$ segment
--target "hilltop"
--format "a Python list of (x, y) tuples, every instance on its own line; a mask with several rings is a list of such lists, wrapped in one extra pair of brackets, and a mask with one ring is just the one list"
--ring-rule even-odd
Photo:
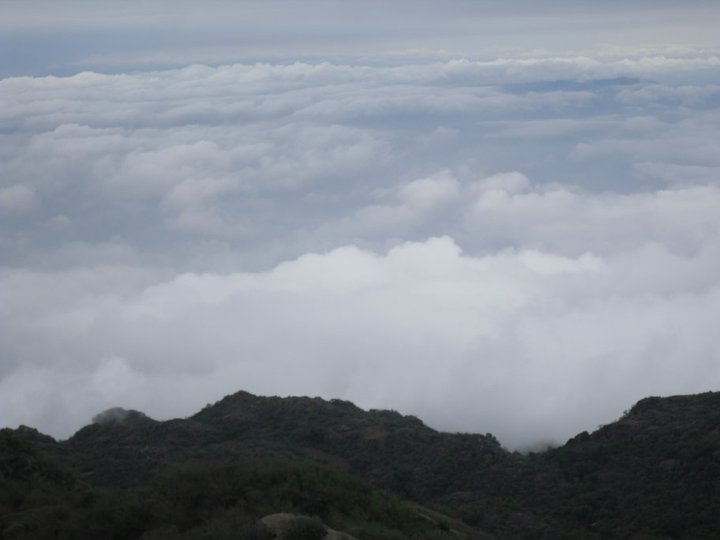
[[(37, 529), (28, 537), (21, 518), (57, 506), (75, 524), (96, 519), (92, 505), (114, 500), (119, 508), (145, 516), (132, 526), (122, 520), (102, 534), (108, 538), (192, 538), (213, 523), (222, 530), (231, 514), (249, 539), (262, 515), (283, 512), (312, 516), (334, 529), (353, 531), (358, 538), (713, 538), (720, 529), (716, 510), (720, 501), (720, 393), (642, 399), (621, 418), (591, 433), (581, 433), (559, 448), (529, 455), (507, 452), (492, 435), (442, 433), (428, 427), (419, 418), (385, 410), (363, 410), (348, 401), (303, 397), (262, 397), (238, 391), (188, 418), (158, 422), (137, 411), (114, 409), (101, 414), (66, 441), (56, 441), (28, 427), (0, 431), (0, 480), (6, 487), (0, 506), (2, 531), (0, 538), (39, 538)], [(170, 528), (165, 536), (157, 536), (163, 523)], [(64, 522), (50, 520), (61, 531)]]

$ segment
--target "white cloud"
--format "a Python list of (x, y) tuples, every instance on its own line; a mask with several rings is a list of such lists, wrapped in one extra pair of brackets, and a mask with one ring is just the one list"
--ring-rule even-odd
[(619, 92), (617, 98), (621, 102), (629, 105), (646, 106), (651, 103), (665, 103), (669, 101), (679, 102), (684, 106), (701, 106), (709, 100), (720, 98), (720, 88), (716, 85), (711, 85), (693, 86), (689, 85), (675, 86), (656, 84), (648, 84), (625, 89)]
[[(16, 272), (3, 276), (3, 339), (30, 331), (33, 341), (12, 339), (23, 365), (7, 366), (1, 379), (2, 424), (28, 423), (65, 437), (105, 406), (135, 406), (157, 416), (188, 414), (206, 402), (241, 388), (262, 393), (305, 394), (352, 399), (367, 407), (391, 407), (421, 415), (439, 429), (492, 431), (512, 447), (550, 436), (559, 440), (608, 420), (644, 394), (704, 390), (720, 383), (713, 317), (720, 305), (718, 243), (689, 258), (652, 246), (626, 255), (566, 257), (540, 251), (508, 250), (481, 257), (464, 256), (453, 241), (447, 237), (401, 245), (382, 255), (349, 246), (287, 262), (265, 273), (186, 274), (148, 286), (141, 281), (124, 293), (85, 287), (82, 274), (47, 275)], [(35, 397), (19, 409), (17, 399), (32, 392)], [(18, 317), (14, 308), (23, 303), (25, 316)]]
[[(421, 10), (414, 2), (399, 0), (390, 4), (372, 2), (372, 10), (361, 4), (315, 0), (302, 3), (284, 0), (245, 1), (240, 4), (226, 0), (215, 0), (211, 10), (185, 0), (152, 0), (141, 5), (114, 0), (107, 0), (101, 9), (82, 0), (66, 1), (61, 7), (47, 0), (37, 0), (32, 7), (19, 0), (4, 0), (1, 25), (11, 37), (39, 36), (51, 43), (53, 53), (41, 61), (19, 55), (24, 62), (15, 61), (10, 66), (44, 68), (71, 65), (120, 65), (133, 69), (147, 65), (183, 65), (193, 61), (211, 63), (240, 57), (261, 58), (333, 57), (350, 58), (399, 55), (427, 58), (474, 54), (497, 57), (520, 48), (536, 56), (547, 51), (590, 50), (615, 58), (661, 55), (671, 58), (706, 52), (717, 44), (714, 22), (718, 17), (718, 7), (712, 2), (683, 3), (638, 1), (629, 3), (579, 5), (568, 0), (555, 0), (541, 4), (520, 0), (501, 3), (489, 0), (464, 3), (449, 11), (442, 1), (424, 2)], [(67, 34), (81, 36), (91, 33), (92, 39), (67, 41)]]
[(476, 182), (471, 186), (471, 190), (481, 196), (485, 195), (489, 192), (501, 192), (507, 194), (514, 194), (527, 192), (530, 188), (530, 183), (528, 179), (524, 174), (515, 171), (513, 172), (496, 174), (482, 179)]
[(33, 209), (37, 205), (37, 200), (34, 189), (25, 185), (19, 184), (14, 184), (7, 187), (0, 188), (0, 214), (23, 214)]
[[(30, 423), (64, 437), (107, 406), (134, 407), (160, 417), (188, 414), (225, 393), (241, 389), (270, 394), (300, 393), (352, 399), (367, 407), (390, 407), (421, 416), (439, 428), (494, 432), (510, 446), (566, 436), (609, 420), (645, 394), (706, 390), (718, 386), (718, 361), (714, 325), (719, 302), (720, 224), (718, 170), (717, 57), (713, 51), (682, 47), (659, 51), (607, 49), (599, 55), (540, 53), (479, 60), (336, 63), (242, 64), (111, 75), (88, 72), (69, 77), (20, 77), (0, 80), (1, 117), (0, 242), (0, 424)], [(597, 81), (620, 76), (636, 79)]]
[(433, 177), (415, 180), (406, 184), (399, 189), (398, 197), (405, 203), (421, 210), (429, 210), (441, 205), (452, 202), (458, 197), (460, 189), (460, 183), (446, 172)]
[(693, 184), (698, 185), (716, 184), (720, 179), (720, 166), (713, 166), (659, 162), (649, 162), (638, 162), (633, 164), (633, 169), (639, 176), (659, 178), (671, 185)]
[(518, 193), (503, 189), (494, 189), (483, 192), (473, 203), (466, 216), (468, 229), (492, 238), (494, 246), (511, 245), (535, 246), (562, 253), (578, 253), (588, 249), (598, 253), (613, 253), (637, 249), (646, 243), (658, 243), (678, 253), (693, 253), (715, 240), (720, 222), (712, 210), (720, 205), (720, 190), (707, 186), (634, 194), (595, 194), (578, 192), (563, 186), (528, 190)]

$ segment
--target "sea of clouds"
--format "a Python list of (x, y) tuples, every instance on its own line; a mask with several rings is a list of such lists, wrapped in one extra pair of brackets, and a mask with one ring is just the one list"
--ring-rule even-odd
[(0, 425), (30, 424), (57, 437), (67, 437), (101, 410), (113, 406), (139, 409), (158, 419), (186, 415), (240, 388), (259, 394), (317, 395), (415, 414), (440, 430), (491, 432), (511, 448), (558, 441), (611, 420), (643, 396), (718, 390), (720, 379), (717, 315), (720, 311), (720, 57), (704, 48), (616, 55), (605, 54), (375, 63), (252, 63), (108, 74), (87, 71), (70, 76), (19, 76), (0, 79), (0, 84), (0, 203)]

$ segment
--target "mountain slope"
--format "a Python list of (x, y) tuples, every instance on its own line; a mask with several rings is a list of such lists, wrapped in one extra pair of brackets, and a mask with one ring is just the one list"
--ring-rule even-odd
[[(490, 533), (496, 538), (717, 538), (720, 524), (716, 509), (720, 506), (720, 393), (643, 399), (620, 419), (590, 434), (582, 433), (560, 448), (525, 456), (503, 450), (491, 435), (437, 433), (416, 418), (391, 411), (365, 411), (346, 401), (302, 397), (260, 397), (238, 391), (188, 418), (157, 422), (136, 411), (111, 410), (67, 440), (59, 443), (32, 430), (5, 431), (10, 439), (26, 441), (0, 450), (0, 466), (16, 459), (28, 473), (17, 478), (8, 475), (6, 465), (3, 481), (56, 493), (83, 488), (141, 495), (188, 465), (206, 471), (208, 476), (241, 477), (248, 464), (269, 459), (293, 478), (292, 467), (314, 467), (312, 475), (329, 475), (327, 480), (297, 493), (294, 497), (276, 496), (282, 508), (262, 507), (262, 511), (330, 512), (330, 501), (344, 497), (354, 502), (326, 518), (338, 524), (347, 523), (360, 496), (351, 490), (344, 495), (319, 496), (321, 485), (349, 485), (337, 475), (349, 474), (408, 499), (436, 509), (469, 524), (440, 527), (437, 518), (423, 534), (447, 535), (452, 527), (468, 538)], [(179, 482), (202, 501), (206, 485), (197, 474)], [(242, 500), (221, 489), (208, 500)], [(404, 532), (396, 527), (396, 534), (414, 534), (406, 519)], [(43, 464), (62, 464), (63, 475)], [(384, 532), (375, 538), (391, 538), (386, 522)], [(243, 518), (259, 513), (259, 506)]]
[[(144, 480), (136, 478), (132, 487), (99, 486), (86, 483), (81, 472), (73, 469), (70, 461), (57, 461), (38, 447), (38, 433), (26, 428), (0, 431), (0, 538), (28, 539), (146, 539), (269, 540), (275, 537), (299, 540), (319, 540), (323, 538), (382, 540), (388, 539), (465, 540), (490, 538), (460, 522), (414, 504), (403, 501), (384, 491), (374, 488), (360, 478), (312, 463), (246, 456), (223, 461), (207, 460), (168, 461), (160, 473)], [(287, 517), (283, 527), (267, 527), (264, 517), (280, 514)]]
[[(570, 440), (566, 445), (536, 457), (538, 468), (555, 478), (545, 508), (566, 520), (583, 525), (586, 530), (605, 536), (625, 538), (641, 532), (648, 538), (720, 538), (720, 458), (720, 393), (707, 393), (692, 396), (654, 397), (641, 400), (617, 421), (602, 427), (592, 434), (583, 433)], [(537, 492), (528, 502), (539, 501)]]

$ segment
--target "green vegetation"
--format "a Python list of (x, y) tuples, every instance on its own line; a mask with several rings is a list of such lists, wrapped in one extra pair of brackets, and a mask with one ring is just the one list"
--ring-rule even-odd
[[(253, 458), (225, 464), (196, 461), (172, 465), (147, 483), (127, 489), (88, 486), (72, 480), (72, 473), (31, 464), (23, 478), (11, 478), (3, 474), (0, 504), (0, 538), (50, 538), (158, 539), (175, 538), (190, 539), (271, 538), (269, 531), (258, 522), (264, 515), (286, 512), (299, 515), (283, 533), (282, 538), (314, 540), (325, 536), (325, 523), (334, 529), (347, 531), (364, 539), (449, 539), (457, 537), (448, 532), (447, 523), (430, 519), (413, 506), (383, 491), (373, 488), (359, 478), (310, 463)], [(17, 455), (31, 462), (40, 452), (30, 441), (22, 439), (10, 430), (3, 430), (0, 451), (1, 456)]]
[[(0, 430), (0, 538), (219, 539), (322, 538), (329, 527), (363, 540), (534, 539), (622, 539), (720, 538), (720, 394), (643, 399), (620, 419), (592, 433), (582, 433), (561, 447), (525, 456), (504, 451), (491, 435), (437, 433), (414, 418), (391, 411), (364, 411), (345, 401), (302, 398), (259, 398), (243, 392), (227, 397), (189, 419), (157, 422), (135, 412), (113, 411), (112, 420), (85, 427), (69, 440), (60, 443), (29, 428)], [(273, 530), (259, 520), (280, 513), (291, 516), (283, 529)]]

